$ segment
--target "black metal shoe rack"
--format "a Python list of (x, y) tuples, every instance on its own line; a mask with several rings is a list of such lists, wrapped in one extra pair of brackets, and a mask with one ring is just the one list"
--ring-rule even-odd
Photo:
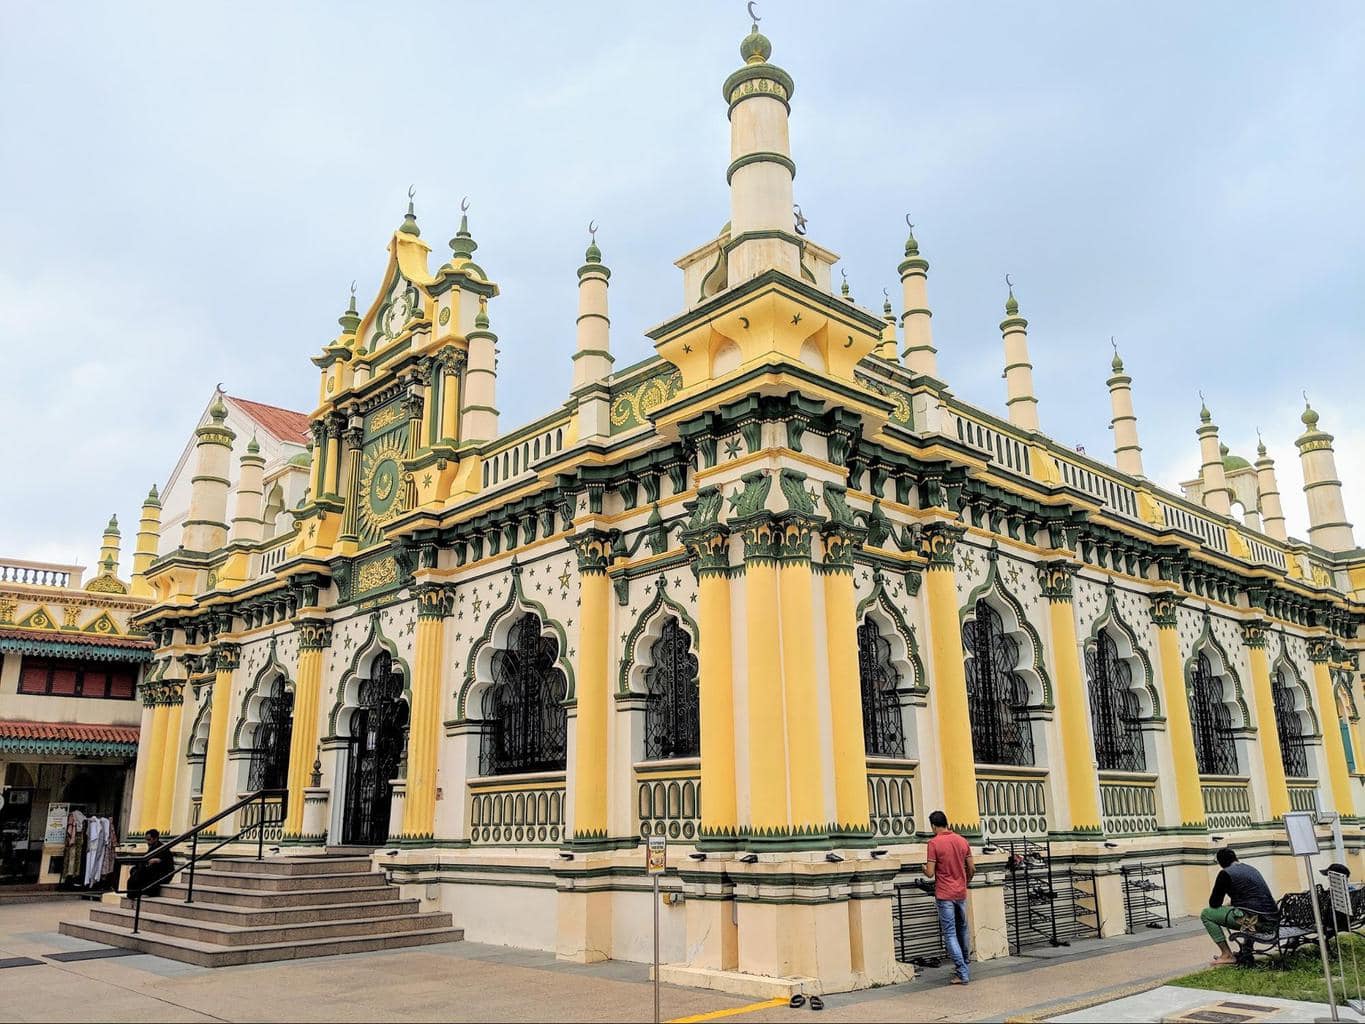
[(1012, 955), (1036, 946), (1068, 946), (1073, 940), (1099, 937), (1098, 901), (1094, 874), (1070, 867), (1057, 868), (1052, 865), (1049, 844), (1022, 840), (1001, 840), (999, 844), (1007, 853), (1006, 918)]
[(1171, 924), (1164, 865), (1150, 865), (1140, 863), (1121, 867), (1127, 927), (1127, 932), (1131, 934), (1142, 928), (1154, 929), (1169, 928)]

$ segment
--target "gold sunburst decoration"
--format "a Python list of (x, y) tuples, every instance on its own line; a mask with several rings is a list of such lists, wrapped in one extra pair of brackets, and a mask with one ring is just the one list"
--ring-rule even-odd
[(408, 475), (401, 464), (406, 454), (395, 440), (387, 440), (363, 454), (359, 496), (358, 511), (360, 519), (371, 532), (378, 533), (383, 526), (407, 510), (407, 490), (403, 485)]

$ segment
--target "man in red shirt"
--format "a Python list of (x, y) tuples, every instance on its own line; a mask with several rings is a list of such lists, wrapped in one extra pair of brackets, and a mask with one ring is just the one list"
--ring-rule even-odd
[(944, 812), (935, 810), (928, 819), (934, 830), (934, 837), (928, 842), (925, 869), (926, 877), (934, 880), (936, 902), (945, 946), (957, 969), (951, 984), (966, 985), (969, 981), (966, 904), (968, 885), (974, 876), (975, 868), (971, 850), (966, 840), (950, 829)]

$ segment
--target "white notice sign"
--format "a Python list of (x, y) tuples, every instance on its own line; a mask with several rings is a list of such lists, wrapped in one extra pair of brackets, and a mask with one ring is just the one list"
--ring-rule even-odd
[(62, 803), (55, 803), (48, 806), (45, 828), (44, 843), (48, 845), (57, 845), (65, 843), (66, 835), (66, 826), (70, 804)]
[(1350, 896), (1347, 876), (1337, 871), (1327, 871), (1333, 908), (1338, 912), (1349, 916), (1351, 912), (1350, 901)]
[(666, 866), (666, 857), (667, 841), (665, 836), (648, 836), (646, 852), (647, 874), (656, 875), (664, 873)]
[(1284, 815), (1284, 819), (1292, 852), (1296, 856), (1311, 856), (1319, 851), (1318, 839), (1314, 827), (1314, 814), (1310, 812), (1291, 812)]

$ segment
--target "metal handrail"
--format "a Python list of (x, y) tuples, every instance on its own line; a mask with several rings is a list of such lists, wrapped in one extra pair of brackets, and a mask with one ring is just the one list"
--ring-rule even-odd
[[(266, 818), (267, 801), (277, 797), (281, 798), (280, 808), (283, 814), (288, 793), (286, 789), (263, 789), (248, 795), (211, 818), (140, 856), (118, 858), (118, 863), (130, 866), (123, 892), (135, 901), (133, 935), (139, 932), (142, 898), (146, 889), (163, 884), (184, 870), (189, 869), (185, 904), (193, 903), (195, 867), (199, 861), (211, 856), (227, 844), (235, 842), (255, 828), (257, 832), (257, 860), (263, 860), (265, 826), (280, 823)], [(198, 852), (199, 836), (221, 820), (254, 803), (260, 803), (260, 812), (256, 821), (248, 824), (203, 853)], [(139, 879), (139, 890), (135, 893), (129, 888), (136, 866), (149, 864), (153, 857), (187, 842), (191, 845), (187, 862), (176, 866), (172, 854), (172, 868), (168, 873), (154, 880)]]

